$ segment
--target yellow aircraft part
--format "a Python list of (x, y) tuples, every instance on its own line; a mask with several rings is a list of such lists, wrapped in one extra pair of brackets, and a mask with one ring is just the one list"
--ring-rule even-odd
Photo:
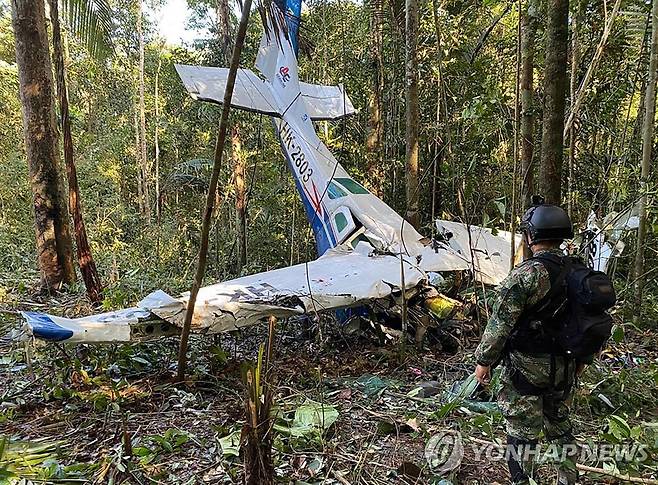
[(448, 318), (454, 314), (456, 310), (460, 309), (462, 305), (459, 301), (450, 298), (444, 295), (441, 294), (425, 299), (425, 306), (436, 318), (443, 319)]

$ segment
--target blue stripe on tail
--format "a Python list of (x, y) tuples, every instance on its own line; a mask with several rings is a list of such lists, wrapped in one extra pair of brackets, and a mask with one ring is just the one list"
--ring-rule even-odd
[(275, 2), (281, 11), (285, 13), (290, 41), (291, 41), (295, 55), (298, 55), (298, 43), (299, 27), (301, 16), (301, 0), (275, 0)]
[(301, 19), (301, 0), (287, 0), (287, 7), (286, 16), (291, 40), (295, 54), (297, 56), (299, 47), (298, 42), (299, 30), (299, 26)]

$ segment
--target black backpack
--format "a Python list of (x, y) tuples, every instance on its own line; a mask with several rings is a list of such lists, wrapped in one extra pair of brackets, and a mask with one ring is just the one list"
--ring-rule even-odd
[(617, 302), (613, 285), (610, 279), (605, 273), (591, 269), (578, 258), (545, 253), (532, 258), (540, 261), (548, 271), (551, 281), (551, 288), (545, 297), (524, 312), (521, 316), (511, 339), (511, 348), (522, 352), (534, 354), (542, 353), (565, 356), (576, 359), (587, 359), (600, 351), (610, 336), (613, 324), (612, 317), (606, 312)]

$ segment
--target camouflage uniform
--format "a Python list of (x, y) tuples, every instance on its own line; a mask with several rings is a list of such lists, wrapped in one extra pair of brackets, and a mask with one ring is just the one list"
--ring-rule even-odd
[[(488, 366), (496, 363), (505, 357), (498, 398), (499, 407), (506, 421), (507, 432), (509, 436), (529, 442), (537, 442), (543, 430), (545, 439), (562, 443), (573, 442), (572, 429), (569, 417), (569, 407), (573, 393), (573, 384), (575, 377), (575, 362), (570, 362), (565, 374), (565, 358), (555, 356), (554, 386), (551, 386), (551, 357), (547, 354), (533, 355), (512, 351), (504, 357), (505, 347), (509, 337), (523, 311), (541, 300), (548, 292), (551, 286), (549, 273), (541, 262), (535, 259), (530, 259), (516, 267), (501, 284), (498, 296), (482, 338), (475, 355), (478, 364)], [(547, 390), (538, 395), (526, 395), (513, 384), (512, 375), (517, 370), (531, 385)], [(561, 255), (560, 250), (552, 249), (545, 251)]]

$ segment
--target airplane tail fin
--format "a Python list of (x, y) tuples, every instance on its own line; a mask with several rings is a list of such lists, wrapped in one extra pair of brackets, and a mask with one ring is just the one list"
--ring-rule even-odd
[(299, 47), (299, 28), (301, 20), (301, 0), (275, 0), (275, 3), (284, 14), (289, 38), (296, 56), (298, 55)]
[(298, 65), (295, 50), (297, 41), (290, 30), (288, 24), (293, 22), (288, 22), (286, 13), (275, 4), (271, 8), (270, 14), (265, 17), (264, 32), (262, 36), (256, 61), (256, 67), (270, 82), (272, 90), (285, 111), (296, 99), (301, 91), (298, 74)]

